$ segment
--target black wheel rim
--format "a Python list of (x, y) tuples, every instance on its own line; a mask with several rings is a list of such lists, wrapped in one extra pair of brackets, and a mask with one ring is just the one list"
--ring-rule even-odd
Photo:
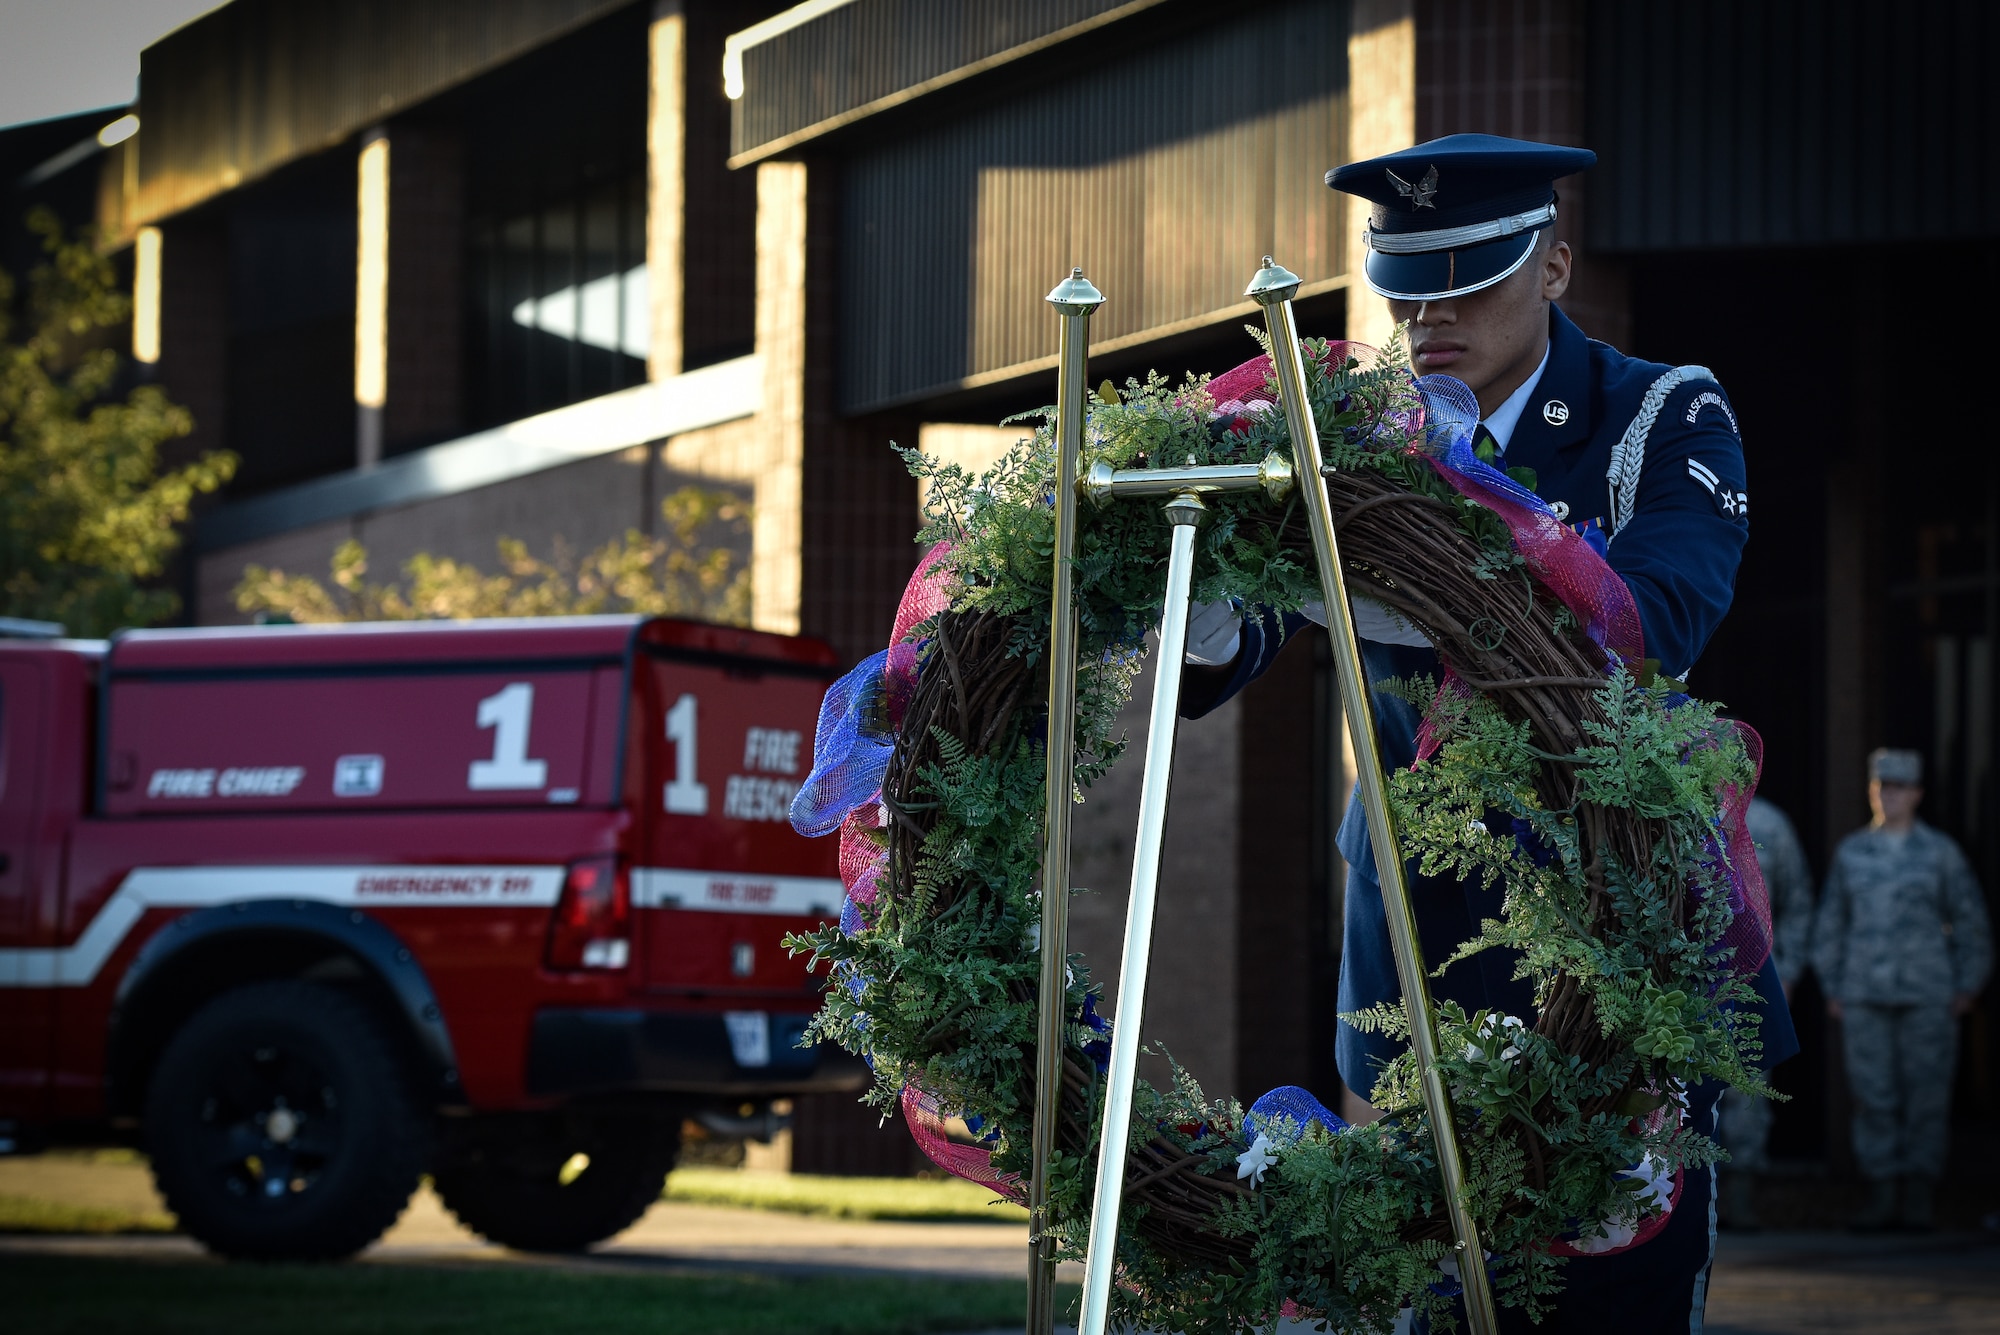
[(247, 1043), (229, 1052), (212, 1066), (205, 1081), (198, 1118), (200, 1161), (212, 1183), (229, 1197), (263, 1209), (285, 1209), (312, 1193), (336, 1158), (342, 1138), (339, 1099), (319, 1057), (296, 1042), (277, 1038)]

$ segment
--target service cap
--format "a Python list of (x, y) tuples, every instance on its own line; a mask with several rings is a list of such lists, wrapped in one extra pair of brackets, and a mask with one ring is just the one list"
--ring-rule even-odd
[(1885, 783), (1917, 785), (1922, 782), (1922, 758), (1920, 753), (1914, 750), (1885, 748), (1878, 748), (1868, 756), (1868, 775), (1871, 780)]
[(1422, 301), (1465, 295), (1496, 284), (1519, 269), (1533, 251), (1538, 233), (1556, 218), (1554, 181), (1591, 167), (1597, 159), (1592, 151), (1483, 134), (1455, 134), (1370, 160), (1347, 164), (1326, 173), (1327, 185), (1370, 201), (1374, 206), (1366, 232), (1368, 250), (1363, 275), (1371, 290), (1391, 299)]

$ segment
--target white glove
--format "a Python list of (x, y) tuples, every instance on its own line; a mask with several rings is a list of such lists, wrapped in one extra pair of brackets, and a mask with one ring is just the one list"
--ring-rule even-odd
[(1222, 601), (1194, 605), (1190, 612), (1185, 662), (1202, 666), (1221, 666), (1234, 660), (1240, 651), (1241, 641), (1242, 613), (1232, 601)]
[[(1377, 643), (1428, 648), (1432, 643), (1424, 633), (1395, 610), (1375, 599), (1364, 596), (1355, 596), (1350, 599), (1356, 637)], [(1325, 604), (1316, 600), (1300, 606), (1300, 614), (1319, 625), (1326, 626)]]

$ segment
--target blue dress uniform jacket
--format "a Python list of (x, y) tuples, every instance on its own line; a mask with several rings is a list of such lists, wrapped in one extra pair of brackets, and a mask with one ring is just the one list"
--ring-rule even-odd
[[(1549, 360), (1505, 451), (1505, 467), (1534, 469), (1537, 493), (1602, 552), (1633, 593), (1645, 637), (1645, 651), (1670, 676), (1684, 678), (1729, 608), (1748, 525), (1745, 468), (1734, 412), (1717, 383), (1699, 368), (1674, 368), (1635, 359), (1588, 337), (1552, 306)], [(1342, 1014), (1400, 998), (1372, 850), (1357, 795), (1351, 802), (1337, 841), (1348, 866), (1339, 999)], [(1433, 965), (1476, 934), (1477, 924), (1500, 911), (1500, 892), (1418, 873), (1413, 862), (1407, 871), (1426, 962)], [(1182, 712), (1196, 718), (1222, 703), (1269, 667), (1280, 647), (1308, 623), (1265, 613), (1248, 617), (1234, 671), (1190, 672)], [(1515, 959), (1490, 949), (1454, 965), (1432, 984), (1436, 998), (1527, 1017), (1534, 1009), (1531, 984), (1513, 978)], [(1339, 1025), (1336, 1057), (1344, 1083), (1364, 1096), (1400, 1043)], [(1415, 759), (1418, 710), (1380, 692), (1371, 692), (1385, 766), (1406, 767)], [(1798, 1049), (1775, 968), (1767, 962), (1759, 979), (1765, 1063), (1776, 1065)], [(1441, 674), (1434, 650), (1362, 641), (1368, 679)]]

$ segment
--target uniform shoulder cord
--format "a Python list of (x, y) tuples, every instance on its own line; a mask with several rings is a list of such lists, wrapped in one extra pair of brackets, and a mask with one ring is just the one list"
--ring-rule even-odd
[(1683, 383), (1702, 380), (1714, 381), (1715, 377), (1709, 369), (1698, 365), (1687, 365), (1670, 369), (1657, 378), (1647, 391), (1637, 414), (1613, 449), (1607, 476), (1610, 499), (1610, 530), (1607, 536), (1607, 545), (1631, 518), (1644, 465), (1646, 448), (1650, 433), (1668, 397)]

